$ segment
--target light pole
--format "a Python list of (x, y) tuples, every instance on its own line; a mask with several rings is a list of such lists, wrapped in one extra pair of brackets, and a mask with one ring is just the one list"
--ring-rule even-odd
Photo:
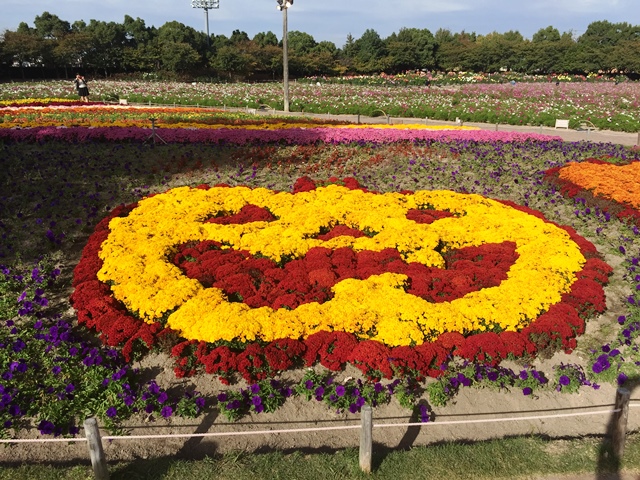
[(277, 0), (277, 9), (283, 11), (283, 83), (284, 105), (284, 111), (289, 113), (289, 93), (288, 70), (288, 23), (287, 12), (289, 7), (292, 6), (294, 0)]
[(191, 0), (191, 4), (192, 8), (203, 8), (205, 13), (205, 21), (207, 37), (208, 46), (210, 46), (210, 36), (209, 29), (208, 10), (211, 9), (219, 9), (219, 0)]

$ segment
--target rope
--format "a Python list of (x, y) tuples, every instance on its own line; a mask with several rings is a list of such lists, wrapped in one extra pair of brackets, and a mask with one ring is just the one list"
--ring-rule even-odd
[[(347, 430), (360, 429), (362, 425), (346, 425), (344, 426), (288, 429), (274, 430), (241, 431), (227, 432), (190, 433), (178, 434), (148, 435), (114, 436), (101, 436), (102, 440), (123, 440), (146, 439), (177, 438), (209, 437), (226, 436), (260, 435), (290, 433)], [(497, 418), (486, 419), (443, 421), (434, 422), (396, 423), (374, 424), (375, 428), (422, 426), (427, 427), (433, 426), (471, 424), (499, 422), (517, 421), (586, 416), (617, 413), (620, 409), (613, 410), (606, 410), (560, 414), (533, 416)], [(18, 439), (10, 440), (0, 439), (0, 443), (37, 443), (60, 442), (84, 442), (87, 438), (55, 438), (53, 439)], [(630, 404), (629, 407), (640, 407), (640, 404)]]

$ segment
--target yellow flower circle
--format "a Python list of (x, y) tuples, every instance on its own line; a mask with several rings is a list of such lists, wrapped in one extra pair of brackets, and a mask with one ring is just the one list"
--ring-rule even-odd
[[(564, 230), (534, 216), (487, 198), (445, 191), (419, 191), (412, 194), (389, 193), (377, 194), (330, 184), (312, 191), (294, 194), (263, 189), (213, 187), (207, 190), (182, 187), (145, 199), (126, 217), (113, 219), (109, 225), (111, 231), (100, 252), (104, 264), (98, 274), (98, 279), (110, 285), (114, 296), (146, 322), (162, 321), (185, 338), (214, 342), (219, 340), (270, 341), (280, 338), (303, 338), (322, 330), (344, 331), (391, 346), (419, 344), (432, 340), (443, 332), (517, 331), (523, 328), (554, 304), (568, 291), (585, 262), (579, 248)], [(267, 257), (277, 262), (303, 256), (313, 247), (339, 248), (348, 246), (356, 251), (396, 248), (405, 261), (438, 267), (445, 266), (439, 251), (508, 241), (514, 242), (519, 256), (500, 285), (473, 292), (450, 302), (432, 303), (404, 291), (406, 275), (391, 273), (374, 275), (365, 280), (345, 279), (332, 286), (334, 298), (326, 303), (306, 303), (293, 310), (250, 307), (246, 304), (228, 301), (221, 289), (206, 289), (196, 280), (188, 278), (168, 258), (181, 243), (213, 240), (228, 247)], [(235, 213), (248, 203), (267, 209), (276, 217), (276, 221), (226, 225), (205, 223), (206, 219), (221, 213)], [(407, 211), (422, 208), (451, 211), (456, 217), (444, 218), (427, 225), (406, 219)], [(365, 237), (340, 236), (327, 241), (315, 238), (320, 230), (340, 223), (371, 234)]]

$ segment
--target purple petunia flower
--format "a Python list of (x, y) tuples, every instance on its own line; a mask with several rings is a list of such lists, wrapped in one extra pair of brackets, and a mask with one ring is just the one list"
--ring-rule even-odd
[(262, 398), (258, 395), (254, 395), (256, 396), (253, 396), (251, 401), (252, 405), (257, 406), (262, 404)]
[(258, 384), (254, 384), (250, 385), (249, 389), (252, 394), (256, 394), (260, 392), (260, 385)]
[(15, 417), (18, 417), (22, 415), (22, 412), (19, 406), (20, 405), (12, 404), (9, 408), (8, 410), (9, 414)]
[(346, 391), (345, 387), (341, 385), (337, 385), (339, 386), (336, 386), (336, 395), (339, 397), (345, 396), (344, 395)]
[(227, 401), (228, 397), (227, 393), (224, 392), (217, 395), (217, 399), (219, 402), (223, 402)]
[(422, 404), (421, 404), (419, 408), (421, 421), (422, 423), (426, 423), (430, 421), (430, 418), (428, 410), (426, 405)]
[(282, 397), (288, 398), (292, 396), (293, 395), (293, 391), (290, 387), (286, 387), (286, 388), (281, 389), (280, 393), (284, 396)]
[(561, 375), (559, 379), (559, 384), (563, 386), (566, 386), (570, 384), (570, 379), (568, 376), (564, 375)]
[(151, 381), (148, 388), (149, 392), (153, 394), (157, 394), (160, 392), (160, 388), (159, 387), (155, 381)]
[(350, 413), (354, 413), (358, 412), (359, 409), (358, 408), (353, 402), (351, 405), (350, 403), (349, 409)]
[(116, 407), (112, 407), (114, 406), (110, 407), (106, 410), (106, 416), (110, 418), (113, 418), (117, 416), (117, 411)]
[(523, 388), (523, 395), (527, 396), (532, 394), (533, 392), (532, 388), (528, 387), (524, 387), (526, 388)]
[(168, 406), (164, 406), (161, 410), (161, 416), (164, 418), (169, 418), (173, 413), (173, 411), (172, 407)]
[(620, 386), (625, 385), (623, 384), (627, 381), (628, 377), (625, 373), (620, 373), (617, 378), (617, 384)]
[(38, 429), (42, 435), (49, 435), (53, 433), (55, 429), (55, 425), (52, 422), (44, 420), (39, 423), (38, 428)]
[(158, 395), (157, 399), (158, 403), (162, 404), (168, 400), (168, 396), (166, 392), (162, 392)]
[(309, 390), (313, 389), (314, 383), (312, 380), (307, 380), (305, 383), (305, 387), (308, 391)]
[(592, 371), (597, 374), (598, 374), (605, 370), (609, 368), (610, 365), (609, 365), (607, 361), (606, 363), (599, 360), (592, 365)]

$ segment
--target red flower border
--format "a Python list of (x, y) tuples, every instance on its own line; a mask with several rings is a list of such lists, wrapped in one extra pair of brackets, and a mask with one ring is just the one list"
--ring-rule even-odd
[[(576, 346), (576, 337), (584, 333), (586, 317), (606, 310), (604, 287), (613, 269), (600, 259), (595, 246), (577, 234), (574, 229), (549, 222), (567, 231), (571, 238), (580, 248), (587, 261), (570, 291), (562, 296), (562, 300), (519, 332), (486, 332), (466, 337), (458, 333), (443, 333), (435, 341), (417, 346), (388, 347), (373, 340), (359, 341), (354, 335), (343, 332), (318, 332), (303, 340), (281, 339), (266, 343), (213, 345), (198, 341), (178, 341), (173, 344), (171, 355), (176, 361), (175, 373), (177, 377), (191, 376), (201, 369), (226, 381), (237, 372), (247, 381), (256, 381), (289, 369), (319, 363), (330, 370), (339, 371), (349, 362), (370, 378), (412, 375), (419, 377), (438, 377), (444, 373), (441, 367), (451, 356), (494, 365), (510, 357), (532, 357), (541, 352), (562, 349), (569, 354)], [(97, 254), (109, 233), (109, 221), (114, 217), (127, 215), (137, 204), (117, 207), (97, 225), (82, 253), (81, 259), (74, 271), (72, 303), (77, 312), (78, 322), (99, 332), (103, 343), (112, 346), (122, 345), (123, 354), (128, 361), (134, 356), (137, 346), (151, 348), (171, 337), (174, 332), (158, 323), (148, 324), (130, 315), (122, 304), (112, 297), (109, 286), (99, 281), (96, 276), (103, 263)], [(315, 182), (307, 177), (296, 181), (294, 192), (316, 188)], [(542, 219), (542, 213), (504, 200), (507, 205)], [(362, 188), (354, 178), (348, 178), (341, 182), (349, 188)]]

